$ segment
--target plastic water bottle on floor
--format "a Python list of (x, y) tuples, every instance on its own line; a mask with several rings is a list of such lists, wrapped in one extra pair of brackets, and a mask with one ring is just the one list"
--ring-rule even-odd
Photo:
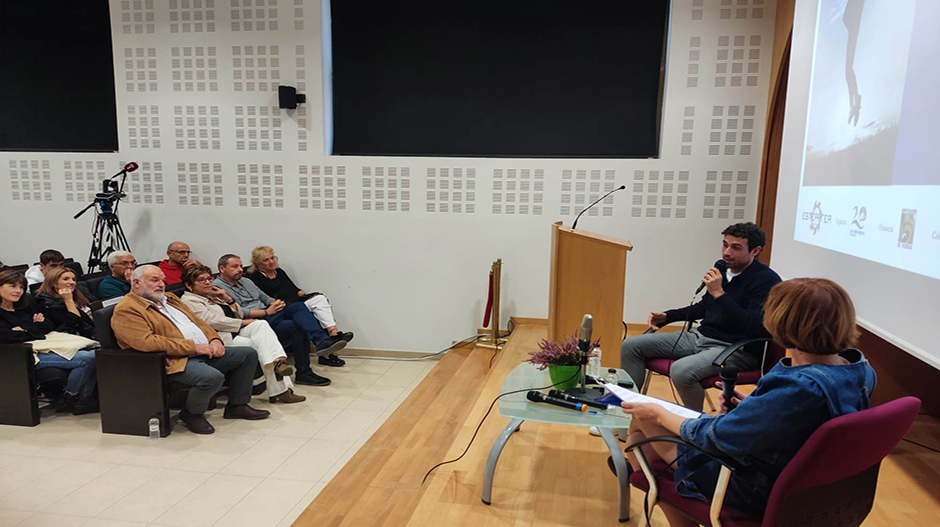
[(160, 421), (155, 417), (149, 420), (149, 437), (151, 441), (157, 441), (160, 437)]
[(601, 367), (602, 351), (600, 347), (595, 347), (593, 350), (593, 354), (589, 360), (587, 372), (588, 375), (598, 379), (601, 377)]

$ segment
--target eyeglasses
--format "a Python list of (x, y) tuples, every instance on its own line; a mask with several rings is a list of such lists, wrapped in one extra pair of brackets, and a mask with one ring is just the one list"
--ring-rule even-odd
[(136, 261), (132, 261), (128, 262), (124, 261), (126, 262), (115, 262), (114, 266), (115, 265), (126, 267), (129, 266), (137, 267), (137, 263)]
[(189, 250), (173, 250), (169, 251), (172, 252), (180, 254), (191, 254), (191, 251)]
[(194, 281), (198, 283), (211, 283), (213, 280), (211, 276), (206, 276), (208, 277), (204, 277), (196, 278)]

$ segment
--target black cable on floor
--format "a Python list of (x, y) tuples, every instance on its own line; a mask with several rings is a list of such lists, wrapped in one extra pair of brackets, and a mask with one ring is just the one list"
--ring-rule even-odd
[(424, 360), (441, 355), (457, 347), (473, 342), (475, 342), (487, 335), (478, 334), (458, 341), (446, 348), (434, 353), (417, 357), (383, 357), (371, 356), (349, 355), (337, 355), (341, 357), (360, 359), (378, 360), (401, 361), (406, 362)]
[(931, 447), (915, 441), (906, 438), (902, 438), (902, 441), (904, 441), (915, 445), (931, 451), (936, 453), (940, 453), (940, 450)]
[(548, 386), (527, 388), (506, 392), (498, 395), (491, 403), (487, 411), (476, 428), (473, 435), (462, 453), (457, 458), (441, 462), (433, 466), (426, 474), (422, 480), (422, 486), (433, 470), (443, 465), (457, 462), (465, 456), (486, 419), (490, 414), (497, 401), (501, 398), (508, 395), (536, 390), (543, 390), (552, 388), (557, 384), (563, 384), (581, 375), (582, 366), (578, 369), (576, 373), (567, 379), (561, 382), (552, 384)]

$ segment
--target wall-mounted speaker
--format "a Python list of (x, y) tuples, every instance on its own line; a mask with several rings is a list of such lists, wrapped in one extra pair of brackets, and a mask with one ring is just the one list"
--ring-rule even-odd
[(291, 86), (278, 86), (278, 92), (279, 108), (286, 109), (296, 109), (299, 104), (306, 102), (306, 96), (303, 94), (298, 94), (296, 88)]

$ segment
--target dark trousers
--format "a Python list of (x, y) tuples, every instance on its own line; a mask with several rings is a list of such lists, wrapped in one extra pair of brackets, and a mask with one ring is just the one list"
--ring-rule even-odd
[(305, 373), (311, 371), (310, 364), (310, 341), (306, 333), (292, 320), (283, 318), (277, 322), (271, 324), (279, 340), (286, 349), (287, 352), (293, 354), (295, 363), (295, 368), (298, 374)]
[(304, 303), (300, 302), (295, 303), (288, 304), (279, 312), (263, 318), (277, 331), (278, 323), (284, 320), (292, 321), (298, 327), (307, 335), (308, 339), (316, 345), (330, 337)]
[(167, 381), (181, 383), (190, 387), (185, 407), (190, 414), (204, 414), (212, 396), (221, 388), (227, 373), (229, 380), (228, 405), (241, 405), (250, 403), (252, 386), (257, 364), (257, 355), (254, 349), (247, 347), (226, 347), (223, 357), (212, 358), (202, 355), (190, 357), (183, 372), (169, 375)]

